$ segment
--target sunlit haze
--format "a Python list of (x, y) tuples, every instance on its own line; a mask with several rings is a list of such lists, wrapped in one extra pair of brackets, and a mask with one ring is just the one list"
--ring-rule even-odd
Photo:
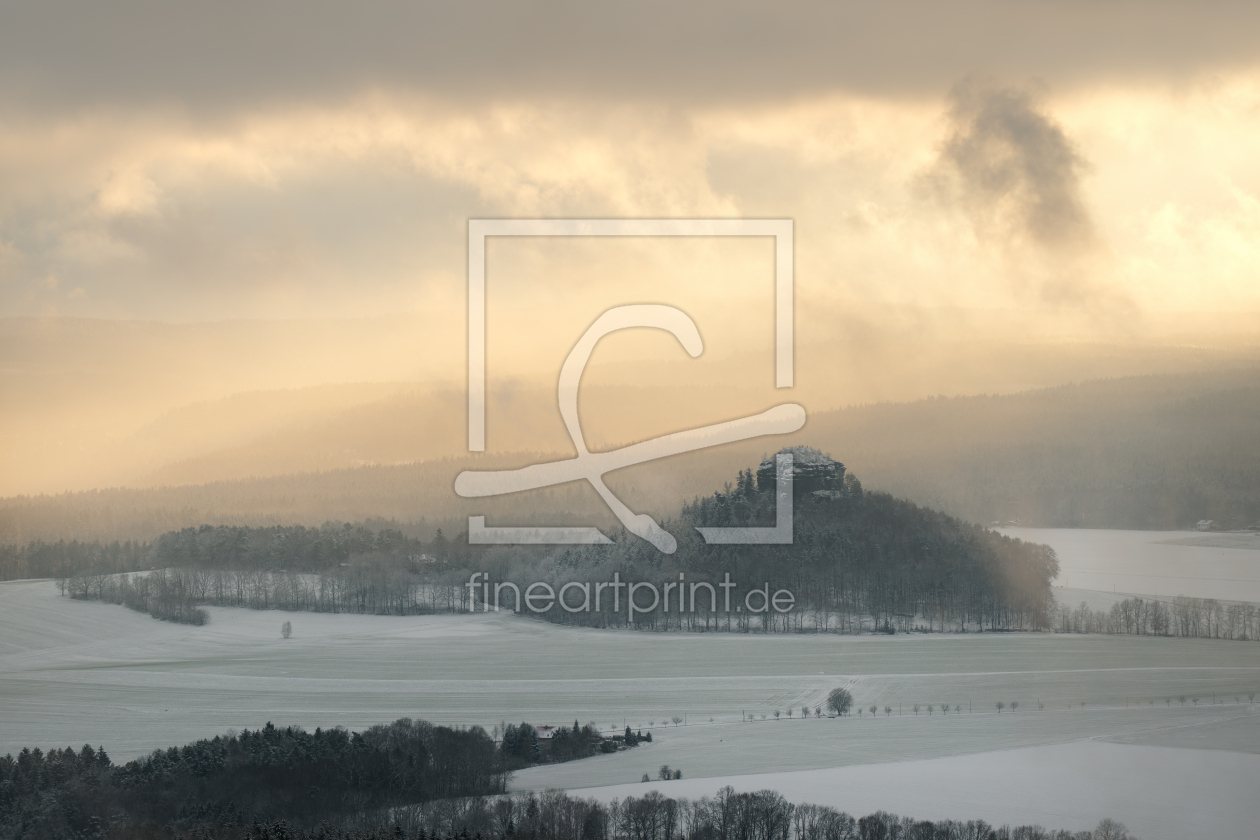
[[(621, 10), (500, 9), (471, 5), (431, 16), (386, 3), (351, 26), (345, 10), (273, 7), (244, 31), (209, 23), (202, 13), (128, 3), (98, 32), (99, 12), (62, 3), (13, 6), (0, 41), (0, 303), (5, 392), (3, 493), (51, 492), (141, 481), (164, 464), (250, 439), (284, 422), (308, 422), (400, 392), (463, 388), (466, 229), (468, 218), (791, 218), (795, 225), (797, 339), (805, 406), (812, 410), (934, 394), (1005, 392), (1101, 376), (1152, 373), (1250, 356), (1260, 334), (1260, 58), (1242, 33), (1253, 20), (1250, 6), (1218, 4), (1220, 46), (1205, 50), (1206, 25), (1175, 4), (1073, 11), (976, 5), (951, 17), (930, 4), (893, 4), (877, 12), (788, 6), (769, 17), (748, 5), (720, 13), (741, 37), (710, 39), (701, 12), (660, 7), (631, 23)], [(756, 369), (771, 338), (771, 254), (766, 241), (516, 241), (495, 242), (489, 253), (488, 361), (492, 387), (551, 390), (563, 356), (584, 326), (611, 304), (668, 300), (693, 315), (707, 341), (703, 358), (685, 361), (662, 336), (629, 333), (606, 341), (592, 363), (589, 384), (639, 384), (708, 386), (746, 393), (747, 406), (773, 399)], [(130, 441), (172, 412), (216, 412), (234, 433), (189, 432), (139, 459)], [(274, 397), (289, 407), (246, 417), (194, 403), (317, 386), (324, 396)], [(662, 397), (661, 429), (705, 414)], [(450, 26), (486, 49), (454, 53), (436, 32)], [(673, 50), (649, 22), (654, 14), (696, 48)], [(626, 441), (634, 431), (591, 421), (596, 440)], [(747, 408), (728, 395), (713, 420)], [(520, 25), (526, 42), (504, 47)]]

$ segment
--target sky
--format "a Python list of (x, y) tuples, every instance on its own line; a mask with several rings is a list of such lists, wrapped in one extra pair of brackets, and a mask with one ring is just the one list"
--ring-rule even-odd
[[(362, 383), (419, 383), (449, 391), (463, 389), (469, 218), (773, 218), (793, 220), (798, 384), (810, 409), (937, 394), (1004, 392), (1089, 378), (1196, 368), (1223, 348), (1260, 346), (1260, 42), (1260, 5), (1240, 2), (608, 2), (325, 3), (321, 2), (109, 3), (11, 0), (0, 6), (0, 435), (4, 493), (127, 482), (156, 422), (171, 428), (170, 458), (202, 456), (216, 427), (261, 434), (253, 392), (346, 385), (342, 391), (276, 397), (275, 416), (317, 418), (382, 393)], [(681, 306), (699, 325), (706, 353), (684, 370), (678, 345), (663, 334), (610, 336), (593, 357), (589, 384), (749, 389), (717, 417), (763, 409), (777, 398), (764, 366), (773, 340), (772, 253), (767, 240), (727, 241), (494, 240), (487, 250), (488, 373), (505, 401), (521, 386), (549, 396), (561, 361), (582, 330), (611, 305), (648, 302)], [(181, 425), (184, 410), (201, 403), (205, 417)], [(656, 410), (647, 404), (612, 411), (632, 418)], [(214, 400), (241, 406), (229, 423)], [(1054, 352), (1013, 346), (1057, 341)]]
[[(1108, 330), (1145, 312), (1260, 309), (1260, 41), (1260, 9), (1250, 3), (564, 3), (163, 3), (9, 2), (0, 13), (0, 313), (185, 321), (245, 318), (319, 318), (462, 309), (466, 220), (477, 217), (787, 217), (796, 221), (800, 299), (822, 306), (879, 303), (1039, 310)], [(710, 291), (733, 288), (723, 272), (697, 265), (691, 283)], [(616, 274), (615, 267), (538, 265), (541, 276)]]

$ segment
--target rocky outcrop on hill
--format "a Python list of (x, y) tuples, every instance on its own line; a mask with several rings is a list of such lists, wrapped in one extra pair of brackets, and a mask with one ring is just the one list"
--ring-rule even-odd
[(757, 490), (761, 492), (775, 489), (776, 483), (776, 455), (789, 453), (793, 458), (792, 474), (794, 493), (797, 497), (816, 492), (831, 493), (843, 493), (846, 466), (813, 448), (804, 446), (794, 446), (785, 448), (763, 460), (756, 471)]

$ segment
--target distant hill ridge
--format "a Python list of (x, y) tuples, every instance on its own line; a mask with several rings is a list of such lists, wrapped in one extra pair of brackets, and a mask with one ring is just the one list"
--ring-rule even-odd
[[(868, 486), (972, 521), (1015, 520), (1039, 526), (1153, 529), (1183, 528), (1209, 518), (1225, 529), (1260, 523), (1260, 370), (1243, 369), (1209, 373), (1100, 380), (1009, 395), (943, 398), (871, 405), (812, 415), (801, 433), (695, 452), (609, 474), (609, 484), (636, 510), (663, 515), (675, 514), (684, 501), (708, 494), (737, 470), (758, 464), (767, 452), (805, 442), (837, 456)], [(501, 468), (567, 456), (517, 452), (175, 487), (109, 490), (0, 500), (0, 542), (17, 543), (38, 539), (151, 539), (162, 532), (198, 524), (319, 524), (327, 520), (353, 521), (376, 517), (433, 521), (483, 513), (504, 523), (542, 521), (559, 510), (597, 525), (611, 525), (611, 517), (590, 488), (577, 484), (497, 499), (462, 500), (452, 490), (454, 476), (464, 468)]]

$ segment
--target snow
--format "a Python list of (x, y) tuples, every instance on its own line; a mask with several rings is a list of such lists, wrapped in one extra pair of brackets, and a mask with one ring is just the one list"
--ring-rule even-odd
[[(839, 791), (872, 794), (838, 804), (855, 813), (883, 806), (919, 816), (945, 815), (1074, 827), (1099, 808), (1139, 803), (1102, 797), (1144, 782), (1167, 784), (1165, 767), (1146, 764), (1143, 755), (1176, 756), (1191, 791), (1213, 779), (1226, 779), (1204, 802), (1250, 820), (1253, 796), (1231, 799), (1240, 769), (1253, 768), (1260, 716), (1246, 695), (1260, 691), (1260, 647), (1247, 642), (1042, 634), (913, 635), (846, 637), (823, 635), (670, 634), (563, 627), (502, 614), (389, 617), (210, 608), (211, 622), (201, 628), (160, 622), (120, 606), (63, 599), (48, 580), (0, 583), (0, 754), (27, 746), (103, 745), (116, 761), (233, 729), (278, 725), (362, 727), (407, 716), (448, 724), (493, 726), (503, 721), (652, 728), (654, 744), (581, 762), (530, 769), (517, 775), (515, 786), (584, 788), (628, 783), (666, 763), (684, 770), (682, 784), (713, 788), (736, 774), (754, 787), (772, 786), (800, 801), (836, 802)], [(1055, 756), (1079, 743), (1110, 762), (1115, 778), (1098, 775), (1090, 801), (1064, 780), (1070, 760), (1045, 765), (1048, 781), (993, 772), (993, 791), (1028, 788), (1024, 795), (947, 795), (957, 779), (984, 779), (990, 756)], [(876, 718), (800, 719), (800, 705), (820, 705), (830, 689), (846, 685), (860, 707), (879, 706)], [(1065, 811), (1045, 811), (1036, 790), (1062, 786)], [(1020, 701), (1019, 711), (997, 713), (995, 702)], [(1080, 759), (1082, 778), (1091, 778), (1093, 752)], [(947, 702), (964, 710), (942, 717), (938, 706)], [(285, 620), (293, 622), (293, 638), (280, 638)], [(686, 716), (687, 726), (663, 725), (675, 715)], [(936, 802), (959, 805), (954, 811), (933, 811)], [(774, 709), (795, 716), (774, 721)], [(1133, 823), (1118, 810), (1105, 814)], [(1179, 695), (1201, 699), (1180, 705)]]
[[(687, 777), (723, 777), (735, 772), (779, 772), (915, 760), (1060, 743), (1087, 738), (1131, 738), (1137, 743), (1157, 743), (1203, 724), (1233, 723), (1241, 728), (1260, 729), (1260, 714), (1244, 700), (1241, 705), (1166, 707), (1092, 708), (1041, 712), (1021, 710), (998, 715), (992, 707), (976, 713), (942, 716), (939, 711), (930, 716), (923, 709), (916, 717), (908, 708), (898, 717), (895, 704), (892, 716), (834, 719), (789, 720), (704, 724), (655, 730), (653, 744), (576, 763), (540, 766), (517, 773), (513, 785), (527, 789), (564, 788), (611, 785), (633, 782), (664, 764), (683, 770)], [(1249, 742), (1233, 743), (1217, 740), (1215, 746), (1245, 752)]]
[(1251, 840), (1260, 826), (1260, 797), (1256, 797), (1256, 779), (1260, 777), (1260, 755), (1078, 741), (1070, 743), (942, 758), (793, 772), (763, 773), (579, 789), (572, 793), (607, 800), (658, 790), (670, 796), (701, 797), (728, 785), (741, 792), (773, 788), (792, 801), (828, 805), (860, 816), (880, 809), (921, 819), (975, 819), (979, 814), (993, 825), (1038, 823), (1049, 828), (1092, 829), (1104, 816), (1119, 820), (1142, 840), (1181, 840), (1210, 837), (1219, 840)]
[[(836, 765), (830, 756), (811, 759), (811, 727), (828, 724), (877, 726), (852, 761), (885, 760), (889, 749), (906, 758), (1022, 746), (1098, 734), (1117, 734), (1234, 714), (1234, 698), (1260, 690), (1260, 663), (1248, 643), (1203, 640), (1013, 634), (836, 637), (804, 635), (666, 634), (569, 628), (495, 614), (389, 617), (210, 608), (211, 622), (200, 628), (160, 622), (122, 607), (60, 598), (50, 581), (0, 584), (0, 751), (35, 745), (102, 743), (120, 759), (173, 743), (265, 723), (361, 727), (407, 715), (450, 724), (597, 722), (602, 727), (662, 728), (665, 719), (686, 714), (689, 723), (739, 725), (740, 717), (821, 704), (831, 687), (847, 685), (863, 709), (872, 703), (904, 710), (900, 718), (778, 722), (780, 727), (805, 727), (786, 740), (785, 770)], [(974, 714), (914, 718), (911, 706), (946, 703), (972, 707)], [(1182, 694), (1227, 700), (1220, 708), (1163, 703)], [(996, 715), (997, 700), (1022, 702), (1018, 714)], [(279, 637), (285, 619), (293, 622), (293, 639)], [(766, 751), (783, 736), (765, 733)]]
[(1107, 739), (1115, 743), (1138, 744), (1195, 749), (1224, 750), (1260, 754), (1260, 722), (1251, 714), (1214, 721), (1199, 721), (1183, 726), (1160, 727), (1115, 736)]

